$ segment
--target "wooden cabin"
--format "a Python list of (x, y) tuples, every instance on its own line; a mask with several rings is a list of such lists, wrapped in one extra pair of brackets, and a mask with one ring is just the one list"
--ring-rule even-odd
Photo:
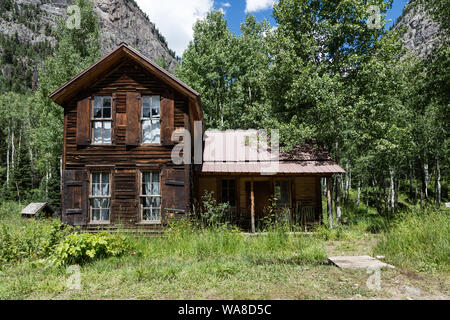
[[(213, 191), (218, 201), (232, 202), (233, 219), (245, 225), (250, 216), (255, 220), (263, 215), (267, 200), (273, 193), (278, 193), (279, 205), (289, 209), (291, 217), (299, 207), (309, 211), (314, 220), (319, 219), (321, 210), (320, 177), (329, 177), (344, 170), (330, 160), (327, 154), (317, 157), (317, 153), (301, 150), (295, 156), (283, 154), (280, 163), (281, 172), (268, 176), (252, 167), (252, 161), (242, 160), (225, 163), (220, 158), (207, 157), (205, 162), (193, 159), (198, 153), (191, 145), (191, 159), (181, 164), (175, 164), (171, 157), (173, 149), (180, 141), (172, 141), (172, 133), (181, 127), (192, 133), (195, 123), (203, 123), (203, 118), (200, 94), (125, 43), (121, 45), (51, 94), (50, 98), (64, 108), (64, 130), (62, 164), (62, 193), (61, 197), (62, 221), (67, 224), (81, 226), (88, 229), (114, 228), (120, 225), (130, 229), (160, 230), (169, 217), (184, 216), (201, 197), (205, 190)], [(208, 148), (207, 133), (204, 144), (200, 143), (200, 157)]]

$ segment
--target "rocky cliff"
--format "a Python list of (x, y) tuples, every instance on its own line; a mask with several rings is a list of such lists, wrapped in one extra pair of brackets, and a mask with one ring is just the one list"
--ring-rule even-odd
[(431, 52), (433, 48), (444, 36), (440, 31), (439, 25), (435, 21), (434, 22), (426, 11), (422, 8), (413, 6), (411, 4), (407, 4), (404, 9), (402, 14), (394, 25), (393, 29), (402, 29), (405, 31), (401, 38), (403, 40), (405, 47), (413, 52), (420, 57), (425, 57)]
[[(11, 42), (17, 42), (17, 52), (25, 52), (27, 56), (20, 60), (25, 68), (31, 68), (30, 73), (45, 55), (51, 53), (56, 41), (51, 32), (56, 27), (58, 19), (67, 16), (66, 9), (68, 4), (73, 2), (69, 0), (0, 0), (0, 54), (4, 51), (2, 47)], [(100, 42), (102, 54), (106, 53), (122, 42), (125, 42), (134, 47), (148, 57), (171, 70), (174, 70), (178, 63), (174, 53), (169, 49), (165, 40), (155, 26), (141, 10), (133, 0), (93, 0), (95, 14), (99, 17), (100, 31)], [(15, 67), (12, 63), (8, 66), (7, 61), (0, 61), (3, 77), (11, 74), (11, 69)], [(38, 55), (29, 52), (35, 52), (39, 51)]]

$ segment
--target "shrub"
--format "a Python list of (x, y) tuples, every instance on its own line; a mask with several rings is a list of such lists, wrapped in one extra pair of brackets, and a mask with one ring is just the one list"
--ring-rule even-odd
[(389, 262), (397, 266), (418, 271), (432, 271), (437, 270), (448, 271), (450, 264), (450, 249), (449, 245), (450, 237), (450, 218), (449, 211), (441, 211), (433, 209), (425, 209), (403, 214), (401, 216), (391, 229), (383, 234), (383, 237), (376, 247), (376, 252), (386, 256)]
[(96, 234), (82, 233), (72, 234), (64, 238), (56, 247), (50, 259), (55, 266), (70, 264), (82, 264), (98, 258), (103, 258), (113, 256), (115, 257), (120, 256), (127, 252), (131, 247), (130, 242), (124, 237), (118, 234), (114, 235), (104, 232)]
[(42, 221), (28, 220), (16, 226), (6, 223), (1, 225), (0, 230), (0, 265), (26, 259), (30, 260), (48, 257), (58, 243), (68, 234), (74, 229), (70, 228), (64, 228), (62, 224), (58, 221), (46, 220)]
[(205, 191), (202, 197), (202, 207), (197, 214), (197, 215), (204, 226), (214, 226), (224, 224), (231, 220), (229, 220), (230, 212), (230, 208), (228, 203), (218, 203), (214, 197), (214, 193), (212, 192)]

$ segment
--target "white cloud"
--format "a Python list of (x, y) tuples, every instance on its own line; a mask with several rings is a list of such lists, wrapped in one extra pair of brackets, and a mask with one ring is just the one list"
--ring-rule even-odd
[(254, 12), (265, 10), (270, 8), (273, 6), (274, 0), (246, 0), (246, 6), (245, 13)]
[(221, 6), (224, 7), (228, 7), (226, 8), (231, 7), (231, 4), (228, 2), (221, 2)]
[(213, 0), (136, 0), (140, 8), (145, 12), (160, 31), (162, 35), (166, 38), (170, 48), (175, 51), (178, 56), (182, 55), (188, 44), (193, 37), (193, 26), (197, 20), (203, 18), (213, 7)]

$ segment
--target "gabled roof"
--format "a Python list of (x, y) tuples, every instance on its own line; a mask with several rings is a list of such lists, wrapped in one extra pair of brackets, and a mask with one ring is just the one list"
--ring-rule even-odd
[(103, 74), (116, 65), (123, 57), (127, 57), (134, 61), (159, 79), (163, 82), (191, 100), (196, 106), (199, 117), (202, 117), (202, 112), (200, 94), (175, 76), (165, 70), (136, 50), (125, 43), (121, 43), (119, 46), (96, 62), (59, 88), (49, 95), (52, 100), (62, 106), (68, 101), (77, 95), (78, 92), (88, 87), (94, 82)]

